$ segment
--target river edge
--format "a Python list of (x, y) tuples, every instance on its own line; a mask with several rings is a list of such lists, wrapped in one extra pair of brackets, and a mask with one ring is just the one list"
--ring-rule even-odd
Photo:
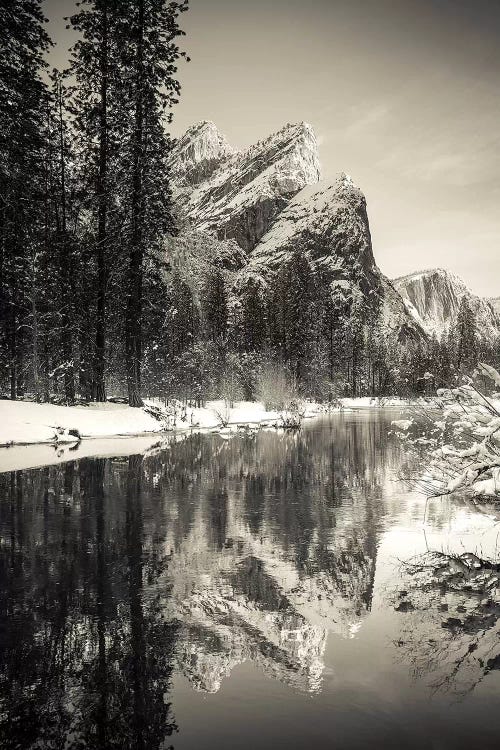
[[(92, 456), (110, 457), (120, 455), (145, 454), (168, 447), (170, 443), (195, 433), (217, 433), (222, 437), (239, 432), (244, 433), (265, 429), (281, 429), (285, 412), (266, 410), (263, 404), (256, 402), (238, 402), (229, 410), (222, 400), (209, 402), (202, 408), (188, 408), (173, 426), (167, 426), (145, 410), (114, 404), (69, 407), (56, 405), (0, 400), (0, 473), (57, 464)], [(303, 401), (301, 413), (302, 419), (308, 421), (333, 414), (360, 410), (389, 408), (402, 410), (422, 406), (422, 400), (409, 401), (393, 398), (360, 398), (356, 399), (342, 399), (340, 404), (334, 406)], [(146, 403), (146, 408), (158, 405)]]

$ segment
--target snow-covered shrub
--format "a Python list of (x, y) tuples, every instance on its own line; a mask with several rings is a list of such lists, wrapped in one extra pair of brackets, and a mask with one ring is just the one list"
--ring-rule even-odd
[(277, 425), (278, 427), (289, 430), (295, 430), (300, 429), (304, 416), (304, 409), (302, 403), (297, 400), (291, 400), (281, 414)]
[[(424, 445), (430, 448), (430, 455), (426, 454), (426, 469), (409, 479), (429, 496), (439, 496), (458, 492), (469, 496), (500, 500), (500, 394), (484, 395), (469, 378), (466, 383), (455, 388), (438, 390), (437, 409), (420, 414), (420, 419), (398, 420), (393, 423), (399, 435), (409, 448), (417, 449)], [(500, 375), (492, 366), (480, 364), (480, 373), (492, 379), (496, 385), (500, 384)]]
[(274, 361), (268, 361), (263, 364), (257, 377), (256, 392), (257, 400), (261, 401), (265, 406), (266, 410), (277, 411), (287, 410), (291, 403), (298, 400), (297, 386), (295, 380), (282, 364)]
[(183, 423), (187, 424), (190, 417), (186, 405), (176, 399), (172, 399), (168, 404), (162, 404), (151, 401), (144, 402), (143, 410), (159, 422), (162, 430), (167, 431), (171, 430), (183, 425)]
[(223, 370), (221, 375), (219, 387), (220, 395), (223, 399), (225, 403), (225, 407), (229, 410), (234, 407), (235, 402), (243, 399), (244, 392), (242, 385), (242, 363), (240, 357), (234, 353), (230, 353), (224, 359)]

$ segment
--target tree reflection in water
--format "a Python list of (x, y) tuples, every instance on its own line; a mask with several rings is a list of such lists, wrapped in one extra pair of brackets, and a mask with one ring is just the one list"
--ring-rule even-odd
[(440, 552), (430, 552), (402, 565), (401, 589), (392, 596), (393, 606), (402, 619), (396, 645), (401, 659), (412, 668), (414, 677), (429, 684), (434, 692), (445, 691), (458, 698), (472, 691), (491, 670), (500, 669), (500, 564), (482, 559), (473, 553), (447, 554)]
[[(176, 728), (166, 696), (169, 690), (176, 626), (163, 618), (164, 602), (169, 590), (162, 592), (162, 598), (145, 594), (142, 582), (149, 567), (162, 571), (167, 566), (159, 539), (143, 548), (142, 509), (142, 458), (134, 455), (124, 464), (95, 458), (59, 467), (2, 476), (4, 499), (1, 509), (1, 579), (0, 698), (2, 706), (0, 744), (6, 748), (54, 747), (145, 748), (163, 747), (164, 738)], [(110, 491), (116, 483), (122, 487), (126, 500), (125, 514), (118, 512)]]
[[(173, 672), (181, 672), (196, 689), (215, 693), (235, 666), (250, 659), (259, 670), (298, 691), (319, 692), (322, 684), (327, 636), (330, 631), (346, 639), (355, 635), (371, 610), (378, 549), (394, 499), (387, 485), (402, 463), (401, 446), (388, 435), (390, 417), (371, 415), (369, 419), (336, 417), (294, 434), (271, 431), (229, 436), (194, 434), (173, 439), (164, 450), (161, 444), (144, 456), (110, 459), (80, 459), (64, 465), (1, 475), (4, 500), (0, 507), (0, 745), (7, 748), (166, 748), (176, 727), (170, 696)], [(450, 592), (439, 582), (409, 576), (405, 595), (394, 594), (392, 603), (402, 628), (396, 648), (417, 672), (431, 672), (435, 657), (449, 676), (456, 664), (443, 653), (457, 633)], [(467, 659), (482, 659), (482, 672), (495, 666), (475, 635), (463, 642)], [(436, 624), (425, 614), (427, 625), (438, 630), (422, 640), (413, 620), (428, 608), (436, 589)], [(464, 619), (464, 634), (473, 621)]]

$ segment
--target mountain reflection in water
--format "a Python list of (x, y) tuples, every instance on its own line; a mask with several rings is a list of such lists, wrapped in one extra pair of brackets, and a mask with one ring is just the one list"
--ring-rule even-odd
[[(281, 741), (289, 747), (308, 747), (310, 730), (302, 738), (295, 725), (299, 714), (315, 713), (315, 747), (374, 747), (378, 739), (387, 746), (458, 748), (467, 739), (462, 725), (453, 727), (421, 703), (456, 675), (456, 629), (468, 625), (457, 617), (447, 629), (444, 604), (419, 567), (416, 577), (400, 561), (445, 545), (486, 544), (495, 533), (494, 522), (459, 504), (434, 503), (428, 511), (426, 536), (423, 530), (423, 498), (406, 492), (396, 478), (404, 459), (399, 443), (389, 435), (392, 412), (345, 414), (309, 424), (299, 433), (260, 432), (246, 435), (190, 434), (164, 448), (122, 458), (84, 458), (55, 466), (1, 474), (2, 502), (0, 506), (0, 746), (8, 748), (143, 748), (235, 746), (232, 731), (244, 731), (246, 718), (236, 710), (231, 718), (224, 686), (231, 685), (241, 701), (253, 702), (253, 725), (266, 724), (272, 706), (279, 705)], [(498, 630), (489, 633), (487, 669), (474, 662), (469, 685), (465, 668), (465, 692), (489, 680), (489, 725), (474, 704), (474, 713), (483, 723), (483, 748), (499, 727), (490, 705), (500, 694), (497, 672)], [(197, 693), (213, 695), (210, 718), (203, 726)], [(278, 746), (270, 728), (258, 737), (260, 747)], [(410, 695), (414, 701), (415, 719), (400, 719)], [(438, 654), (440, 680), (426, 681), (433, 667), (432, 654)], [(426, 744), (441, 720), (442, 745)], [(492, 608), (497, 594), (494, 580), (487, 589)], [(469, 612), (467, 588), (457, 598)], [(254, 747), (254, 737), (240, 739), (240, 747)], [(474, 656), (465, 638), (465, 660)], [(351, 685), (356, 698), (345, 696), (346, 685)], [(262, 694), (254, 698), (255, 680)], [(339, 688), (341, 669), (347, 677)], [(410, 727), (416, 720), (420, 736)]]

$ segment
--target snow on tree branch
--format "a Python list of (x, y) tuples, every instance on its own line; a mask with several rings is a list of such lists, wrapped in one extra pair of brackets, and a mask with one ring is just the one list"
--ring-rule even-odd
[[(425, 470), (411, 473), (404, 478), (428, 496), (433, 497), (458, 493), (476, 498), (500, 499), (500, 393), (487, 396), (469, 380), (456, 388), (438, 390), (436, 407), (421, 414), (419, 419), (393, 421), (396, 432), (414, 453), (422, 453), (422, 446), (426, 446)], [(500, 385), (500, 374), (492, 366), (481, 363), (479, 367), (480, 374), (492, 380), (496, 385)]]

